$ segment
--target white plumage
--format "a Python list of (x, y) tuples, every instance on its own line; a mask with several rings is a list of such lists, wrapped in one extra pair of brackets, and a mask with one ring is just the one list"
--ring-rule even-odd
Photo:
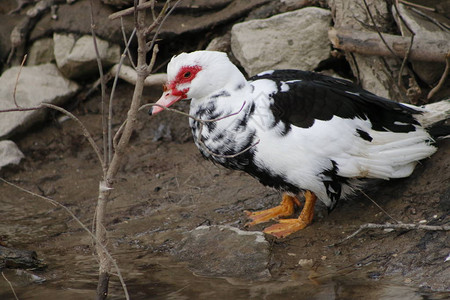
[[(205, 157), (230, 168), (242, 170), (259, 179), (262, 183), (293, 194), (303, 191), (310, 191), (330, 208), (356, 188), (362, 178), (378, 178), (383, 179), (407, 177), (412, 173), (418, 161), (428, 157), (436, 151), (432, 138), (425, 128), (418, 122), (418, 118), (428, 126), (432, 124), (427, 119), (426, 109), (412, 106), (404, 106), (376, 96), (346, 81), (312, 73), (292, 70), (267, 71), (259, 74), (247, 81), (240, 71), (232, 64), (224, 53), (207, 51), (199, 51), (188, 54), (184, 53), (173, 58), (168, 66), (168, 79), (167, 90), (156, 104), (168, 106), (181, 99), (191, 98), (190, 114), (198, 119), (190, 119), (195, 143)], [(449, 118), (450, 102), (440, 103), (439, 113), (429, 113), (434, 122)], [(197, 120), (219, 119), (214, 122), (201, 123)], [(164, 108), (154, 106), (153, 114), (160, 112)], [(246, 149), (242, 154), (234, 156)]]

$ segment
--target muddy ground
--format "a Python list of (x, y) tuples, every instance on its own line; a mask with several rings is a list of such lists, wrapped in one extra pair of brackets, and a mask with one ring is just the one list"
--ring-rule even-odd
[[(276, 205), (280, 200), (280, 193), (262, 186), (247, 174), (228, 170), (203, 160), (192, 141), (186, 117), (166, 112), (152, 118), (142, 112), (125, 161), (120, 171), (108, 212), (109, 247), (121, 268), (132, 299), (228, 299), (268, 298), (318, 299), (444, 299), (450, 296), (450, 261), (444, 262), (450, 253), (450, 237), (448, 232), (428, 232), (417, 230), (369, 230), (335, 247), (327, 247), (349, 235), (362, 224), (393, 222), (363, 194), (341, 202), (330, 215), (323, 207), (317, 207), (315, 219), (311, 226), (280, 241), (266, 235), (271, 244), (270, 272), (273, 278), (267, 282), (250, 282), (195, 276), (185, 264), (173, 261), (173, 249), (184, 233), (200, 225), (227, 224), (243, 229), (247, 221), (243, 210), (258, 210)], [(3, 246), (34, 250), (47, 266), (45, 270), (21, 272), (5, 270), (5, 274), (14, 285), (20, 299), (47, 299), (51, 296), (67, 299), (80, 299), (94, 296), (97, 266), (90, 238), (64, 210), (0, 182), (0, 241)], [(61, 121), (58, 114), (51, 121), (35, 126), (33, 131), (15, 139), (26, 157), (19, 166), (1, 170), (2, 177), (24, 188), (56, 200), (70, 208), (88, 227), (92, 225), (101, 170), (94, 154), (75, 123), (70, 120)], [(370, 184), (365, 193), (396, 219), (405, 223), (450, 224), (450, 141), (441, 141), (437, 154), (420, 164), (410, 178)], [(99, 94), (71, 109), (84, 122), (100, 144), (101, 120), (99, 113)], [(116, 100), (114, 125), (117, 129), (130, 101), (133, 87), (122, 82)], [(123, 297), (117, 278), (112, 277), (110, 290), (111, 300)], [(11, 299), (12, 293), (4, 280), (0, 279), (0, 299)], [(149, 103), (161, 92), (148, 89), (144, 98)], [(187, 101), (177, 106), (187, 112), (188, 105)], [(259, 225), (245, 230), (262, 230), (266, 225)], [(312, 263), (301, 266), (297, 262), (305, 259)], [(37, 275), (41, 279), (32, 281), (29, 275)]]

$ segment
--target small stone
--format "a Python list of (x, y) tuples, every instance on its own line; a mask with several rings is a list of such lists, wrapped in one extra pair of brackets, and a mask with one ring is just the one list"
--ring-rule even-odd
[(0, 169), (5, 166), (9, 165), (14, 164), (16, 165), (20, 163), (21, 159), (24, 158), (24, 155), (13, 141), (7, 140), (2, 140), (4, 141), (0, 141)]
[(323, 256), (322, 255), (321, 260), (323, 260), (323, 261), (327, 259), (327, 256)]
[(304, 268), (308, 268), (312, 267), (313, 263), (313, 260), (311, 259), (300, 259), (298, 263), (298, 265)]

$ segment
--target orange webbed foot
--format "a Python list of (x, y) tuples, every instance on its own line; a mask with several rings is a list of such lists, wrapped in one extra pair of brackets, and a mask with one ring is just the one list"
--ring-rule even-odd
[(265, 229), (264, 232), (268, 234), (272, 235), (278, 238), (282, 238), (287, 236), (299, 230), (303, 229), (312, 223), (313, 216), (314, 212), (314, 208), (317, 197), (312, 192), (308, 191), (305, 194), (305, 205), (298, 219), (281, 219), (278, 224), (275, 224)]
[(265, 222), (269, 221), (269, 220), (281, 217), (285, 217), (289, 216), (293, 214), (295, 209), (295, 205), (300, 206), (300, 202), (297, 197), (288, 195), (289, 194), (283, 194), (283, 199), (281, 203), (277, 206), (270, 209), (255, 212), (245, 211), (247, 215), (252, 221), (246, 224), (245, 226), (251, 226)]

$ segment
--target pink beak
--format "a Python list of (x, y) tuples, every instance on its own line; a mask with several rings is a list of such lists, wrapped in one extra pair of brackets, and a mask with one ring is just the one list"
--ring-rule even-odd
[(172, 90), (166, 90), (161, 97), (152, 108), (149, 112), (151, 115), (155, 115), (160, 112), (164, 110), (163, 106), (164, 107), (169, 107), (176, 102), (182, 99), (184, 97), (182, 96), (176, 96), (172, 94)]

